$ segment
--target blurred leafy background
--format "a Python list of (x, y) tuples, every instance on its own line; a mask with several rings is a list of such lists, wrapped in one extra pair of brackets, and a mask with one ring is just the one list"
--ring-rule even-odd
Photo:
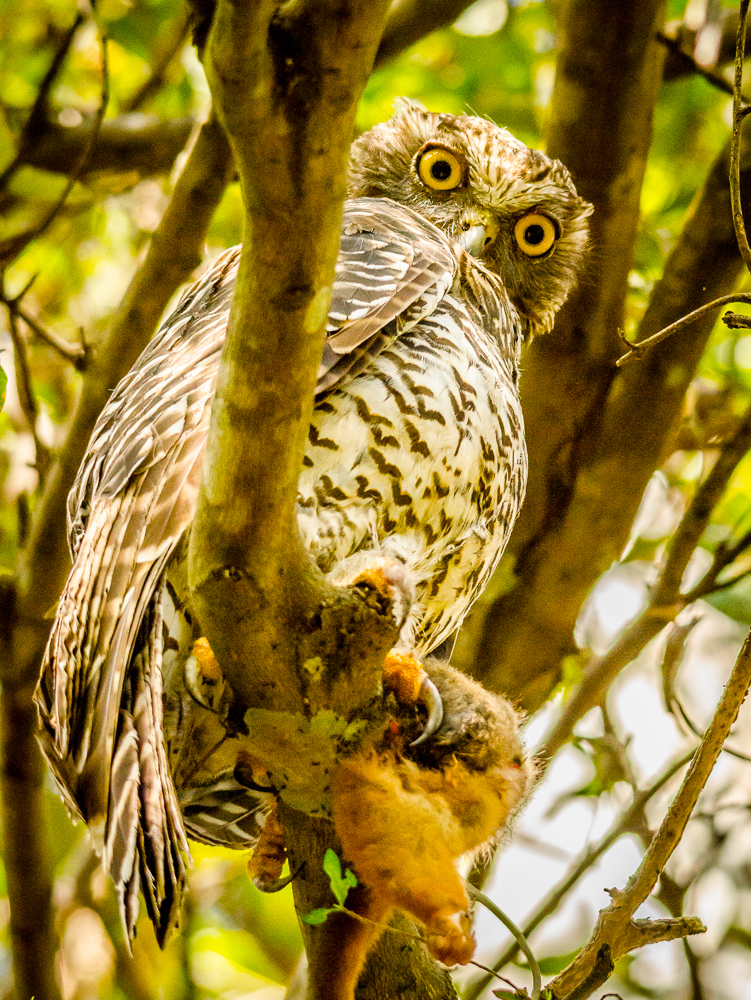
[[(95, 351), (160, 219), (186, 154), (154, 153), (144, 164), (124, 141), (121, 163), (84, 171), (44, 234), (25, 240), (55, 204), (66, 186), (66, 173), (51, 165), (64, 146), (64, 133), (92, 121), (102, 98), (102, 50), (93, 19), (78, 28), (48, 97), (59, 133), (46, 151), (17, 156), (43, 80), (79, 10), (73, 0), (0, 0), (0, 233), (2, 293), (8, 301), (24, 291), (23, 310), (53, 336)], [(82, 828), (72, 826), (50, 783), (45, 800), (54, 858), (58, 977), (65, 1000), (93, 998), (281, 997), (302, 951), (290, 890), (266, 897), (250, 886), (243, 854), (196, 846), (183, 934), (160, 953), (145, 922), (128, 957), (111, 887), (95, 865)], [(595, 710), (581, 722), (574, 742), (559, 754), (516, 827), (515, 841), (501, 850), (489, 891), (521, 925), (580, 854), (605, 835), (631, 799), (636, 783), (648, 783), (696, 742), (684, 722), (665, 708), (658, 639), (619, 677), (606, 713)], [(390, 115), (393, 97), (408, 94), (433, 110), (486, 115), (532, 146), (543, 147), (556, 64), (558, 3), (479, 0), (454, 26), (432, 33), (375, 72), (362, 101), (358, 125), (364, 130)], [(675, 941), (622, 959), (614, 986), (623, 997), (751, 999), (751, 764), (725, 756), (719, 765), (669, 873), (691, 912), (699, 912), (710, 931), (687, 949)], [(650, 483), (625, 556), (599, 580), (580, 616), (576, 639), (584, 653), (602, 652), (644, 603), (656, 564), (715, 448), (751, 401), (751, 334), (717, 323), (702, 360), (668, 459)], [(96, 19), (107, 34), (109, 91), (105, 122), (119, 123), (131, 139), (153, 126), (156, 144), (181, 147), (208, 112), (209, 98), (201, 67), (187, 36), (185, 12), (178, 0), (99, 0)], [(641, 225), (629, 288), (625, 334), (635, 331), (696, 192), (730, 132), (731, 97), (692, 71), (666, 77), (655, 111), (654, 137), (643, 188)], [(82, 376), (61, 352), (21, 321), (22, 355), (14, 351), (6, 312), (0, 313), (0, 365), (8, 392), (0, 416), (0, 573), (12, 574), (50, 459), (61, 443)], [(751, 575), (690, 610), (700, 623), (692, 629), (677, 688), (686, 716), (703, 728), (751, 617)], [(557, 972), (586, 937), (609, 885), (621, 885), (640, 859), (641, 841), (627, 830), (588, 871), (532, 939), (546, 974)], [(751, 528), (751, 457), (738, 467), (688, 570), (697, 579), (718, 547)], [(726, 75), (716, 47), (701, 55), (702, 26), (722, 27), (729, 5), (670, 0), (667, 17), (693, 26), (697, 57)], [(208, 231), (205, 261), (241, 239), (239, 189), (229, 184)], [(5, 872), (0, 865), (0, 996), (13, 996)], [(481, 961), (493, 962), (506, 945), (498, 925), (482, 915), (478, 927)], [(528, 721), (527, 743), (534, 747), (557, 709), (555, 699)], [(740, 752), (751, 753), (751, 718), (744, 714), (732, 740)], [(580, 676), (581, 663), (573, 659), (557, 698)], [(648, 815), (658, 818), (666, 802), (663, 791), (649, 805)], [(507, 973), (524, 983), (523, 967)], [(645, 912), (660, 914), (660, 904), (651, 902)], [(749, 554), (735, 566), (751, 570)]]

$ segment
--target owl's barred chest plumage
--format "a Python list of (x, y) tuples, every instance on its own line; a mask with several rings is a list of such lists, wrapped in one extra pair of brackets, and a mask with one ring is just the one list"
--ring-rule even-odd
[(346, 577), (348, 560), (364, 549), (405, 562), (413, 574), (416, 590), (414, 609), (402, 632), (402, 644), (423, 656), (456, 630), (498, 562), (524, 496), (527, 466), (522, 417), (517, 388), (517, 368), (521, 337), (518, 320), (502, 294), (495, 300), (497, 315), (484, 315), (482, 328), (461, 298), (447, 295), (435, 312), (372, 361), (366, 372), (326, 395), (316, 404), (299, 484), (299, 524), (303, 538), (322, 570), (337, 578), (337, 565)]

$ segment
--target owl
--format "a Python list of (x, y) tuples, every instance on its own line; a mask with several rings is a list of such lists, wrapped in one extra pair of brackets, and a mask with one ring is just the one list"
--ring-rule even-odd
[[(386, 680), (397, 690), (408, 666), (418, 670), (410, 698), (431, 701), (433, 711), (423, 738), (389, 747), (387, 733), (353, 760), (336, 787), (386, 788), (385, 775), (408, 765), (417, 796), (443, 795), (459, 781), (450, 762), (461, 757), (448, 734), (469, 731), (454, 718), (453, 682), (437, 686), (420, 666), (430, 652), (445, 647), (498, 564), (524, 496), (527, 463), (518, 387), (520, 348), (525, 338), (548, 330), (572, 287), (585, 252), (590, 206), (578, 196), (567, 170), (483, 118), (429, 113), (416, 102), (400, 100), (394, 117), (353, 142), (338, 261), (306, 452), (298, 481), (298, 529), (313, 560), (333, 584), (345, 585), (399, 568), (402, 599), (399, 636)], [(237, 274), (240, 248), (223, 253), (185, 295), (103, 409), (69, 499), (69, 538), (74, 564), (59, 603), (36, 694), (43, 750), (71, 813), (84, 819), (116, 885), (126, 930), (132, 935), (141, 890), (161, 942), (177, 919), (188, 853), (187, 837), (244, 848), (256, 838), (257, 790), (252, 763), (243, 770), (236, 756), (216, 755), (209, 743), (199, 763), (187, 767), (202, 732), (221, 716), (225, 684), (192, 611), (186, 577), (187, 534), (193, 518), (218, 368)], [(518, 801), (524, 781), (514, 777), (519, 744), (510, 706), (501, 763), (490, 798)], [(492, 838), (511, 811), (494, 804), (469, 840), (458, 836), (445, 851), (450, 860)], [(359, 827), (341, 792), (330, 812), (339, 832)], [(448, 809), (460, 828), (466, 803), (452, 792)], [(437, 763), (423, 757), (431, 743), (450, 747)], [(169, 735), (196, 733), (192, 751)], [(375, 872), (352, 837), (344, 836), (365, 867)], [(425, 776), (436, 771), (446, 780), (435, 789)], [(449, 953), (467, 952), (462, 942)]]

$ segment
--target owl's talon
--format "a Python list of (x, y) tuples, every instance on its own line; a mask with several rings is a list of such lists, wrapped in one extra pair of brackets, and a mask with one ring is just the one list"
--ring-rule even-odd
[(422, 681), (417, 699), (419, 703), (425, 706), (428, 711), (428, 719), (421, 735), (409, 745), (414, 747), (428, 740), (441, 726), (443, 719), (443, 706), (440, 694), (434, 683), (426, 676)]
[(421, 663), (414, 654), (392, 650), (385, 658), (383, 673), (383, 684), (394, 692), (399, 701), (409, 704), (423, 704), (428, 711), (428, 718), (424, 731), (411, 745), (415, 746), (424, 742), (437, 731), (443, 721), (443, 707), (440, 693), (425, 671)]
[(301, 872), (306, 862), (303, 862), (293, 871), (288, 875), (284, 877), (271, 878), (261, 874), (252, 877), (252, 881), (256, 888), (260, 891), (266, 894), (272, 894), (280, 891), (287, 887)]

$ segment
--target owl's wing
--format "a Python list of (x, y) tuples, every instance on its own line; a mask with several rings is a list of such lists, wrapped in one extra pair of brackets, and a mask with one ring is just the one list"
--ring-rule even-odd
[(59, 603), (43, 662), (36, 698), (42, 726), (40, 741), (70, 811), (86, 821), (117, 887), (124, 924), (131, 935), (137, 914), (139, 885), (142, 889), (160, 941), (165, 940), (175, 919), (185, 877), (182, 853), (189, 853), (162, 739), (160, 576), (174, 548), (193, 516), (217, 367), (235, 281), (239, 252), (237, 247), (220, 257), (200, 282), (191, 287), (128, 375), (120, 382), (100, 416), (68, 503), (69, 541), (75, 561)]
[(361, 198), (346, 204), (323, 355), (318, 374), (317, 393), (322, 393), (358, 374), (396, 337), (408, 331), (432, 312), (454, 283), (459, 269), (459, 250), (432, 224), (405, 206), (384, 198)]
[[(141, 885), (161, 942), (170, 931), (182, 891), (187, 843), (162, 741), (160, 583), (166, 564), (193, 518), (221, 349), (226, 332), (240, 253), (237, 247), (222, 255), (200, 281), (190, 288), (128, 375), (120, 382), (99, 418), (68, 503), (69, 541), (75, 561), (60, 601), (45, 654), (36, 697), (42, 723), (41, 744), (70, 809), (87, 822), (118, 890), (125, 927), (132, 934)], [(353, 377), (389, 342), (430, 313), (455, 281), (459, 252), (430, 224), (410, 210), (384, 199), (361, 199), (347, 204), (325, 349), (318, 384), (319, 393)]]

